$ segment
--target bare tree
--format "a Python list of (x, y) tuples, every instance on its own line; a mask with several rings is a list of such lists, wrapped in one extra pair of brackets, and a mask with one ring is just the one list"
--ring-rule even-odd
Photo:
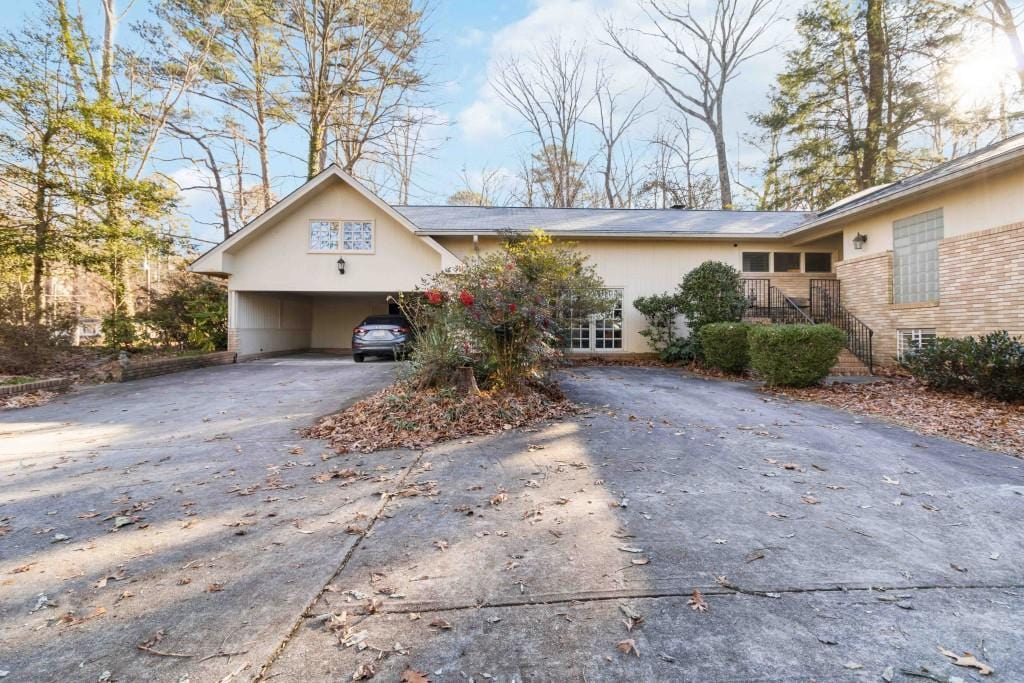
[(440, 125), (431, 111), (419, 108), (407, 107), (401, 117), (396, 119), (391, 129), (382, 141), (383, 152), (382, 159), (395, 187), (395, 199), (397, 204), (404, 205), (409, 203), (415, 167), (418, 161), (433, 154), (437, 147), (428, 134), (430, 127)]
[(715, 0), (713, 15), (704, 20), (694, 15), (690, 1), (680, 10), (670, 9), (660, 0), (649, 0), (643, 8), (655, 27), (653, 31), (630, 29), (626, 31), (657, 40), (667, 47), (670, 56), (660, 60), (649, 59), (625, 41), (622, 31), (608, 21), (606, 31), (612, 45), (649, 75), (679, 111), (700, 121), (708, 128), (714, 140), (722, 208), (731, 208), (733, 204), (724, 121), (724, 102), (728, 84), (739, 75), (741, 65), (769, 49), (758, 47), (765, 33), (777, 18), (777, 0)]
[(564, 46), (558, 38), (550, 40), (524, 59), (508, 58), (500, 63), (491, 82), (500, 99), (520, 116), (526, 124), (535, 144), (534, 158), (536, 169), (528, 185), (537, 185), (549, 205), (555, 207), (572, 207), (577, 205), (580, 197), (586, 165), (579, 162), (577, 135), (584, 111), (594, 97), (588, 90), (585, 48), (572, 45)]
[(422, 13), (414, 8), (411, 0), (366, 3), (349, 0), (283, 0), (286, 7), (283, 20), (285, 29), (293, 38), (285, 42), (302, 94), (307, 116), (300, 124), (308, 135), (307, 175), (312, 178), (326, 165), (329, 146), (328, 131), (333, 127), (338, 133), (334, 142), (343, 167), (350, 173), (361, 157), (369, 140), (383, 138), (404, 102), (401, 95), (415, 89), (424, 79), (416, 67), (416, 58), (423, 44)]
[(634, 161), (625, 136), (634, 125), (651, 111), (644, 109), (647, 92), (631, 102), (624, 102), (627, 93), (623, 90), (613, 91), (609, 76), (602, 65), (597, 70), (594, 88), (594, 103), (597, 109), (597, 121), (586, 121), (597, 133), (602, 141), (600, 155), (601, 167), (598, 172), (602, 179), (604, 200), (608, 208), (629, 206), (632, 201), (634, 188)]
[(474, 179), (464, 166), (460, 173), (459, 177), (461, 188), (447, 198), (447, 204), (455, 206), (495, 206), (498, 202), (497, 194), (504, 177), (503, 172), (499, 169), (490, 169), (485, 165)]
[(653, 149), (654, 156), (648, 166), (647, 177), (641, 187), (641, 193), (653, 195), (655, 208), (667, 208), (678, 206), (695, 209), (716, 208), (717, 184), (715, 178), (700, 169), (714, 154), (708, 154), (695, 143), (689, 121), (684, 118), (666, 122), (660, 125), (649, 142)]

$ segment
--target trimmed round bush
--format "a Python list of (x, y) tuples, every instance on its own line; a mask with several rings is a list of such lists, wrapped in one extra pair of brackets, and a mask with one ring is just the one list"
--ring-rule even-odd
[(748, 339), (748, 331), (750, 326), (744, 323), (732, 322), (708, 324), (699, 329), (699, 335), (705, 363), (710, 366), (732, 373), (740, 373), (749, 366), (750, 359)]
[(753, 326), (748, 332), (751, 365), (770, 386), (782, 386), (803, 387), (818, 383), (828, 374), (845, 342), (845, 335), (832, 325), (777, 325)]

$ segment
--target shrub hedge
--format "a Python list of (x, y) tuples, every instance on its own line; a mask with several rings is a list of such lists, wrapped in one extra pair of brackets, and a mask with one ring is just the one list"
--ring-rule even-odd
[(749, 366), (750, 358), (748, 339), (749, 324), (736, 322), (709, 323), (698, 330), (705, 363), (712, 367), (733, 373), (740, 373)]
[(800, 325), (778, 325), (752, 326), (748, 333), (751, 364), (770, 386), (809, 386), (822, 380), (834, 364), (845, 341), (845, 334), (831, 325), (804, 324)]
[(922, 383), (940, 390), (973, 392), (1003, 401), (1015, 401), (1024, 400), (1024, 345), (1020, 338), (1010, 336), (1007, 331), (998, 331), (981, 337), (953, 338), (940, 338), (906, 354), (900, 364)]

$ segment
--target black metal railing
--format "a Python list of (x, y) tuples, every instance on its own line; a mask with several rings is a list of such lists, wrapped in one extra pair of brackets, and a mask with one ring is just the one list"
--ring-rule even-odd
[(769, 304), (770, 316), (772, 323), (781, 324), (813, 324), (814, 322), (807, 312), (776, 286), (769, 286)]
[(766, 278), (743, 279), (744, 296), (747, 302), (747, 308), (743, 317), (754, 318), (765, 318), (770, 317), (770, 280)]
[(810, 316), (814, 322), (831, 324), (845, 333), (847, 341), (846, 347), (868, 367), (869, 372), (873, 372), (873, 330), (846, 309), (841, 302), (840, 281), (833, 279), (811, 279), (809, 286), (809, 300)]

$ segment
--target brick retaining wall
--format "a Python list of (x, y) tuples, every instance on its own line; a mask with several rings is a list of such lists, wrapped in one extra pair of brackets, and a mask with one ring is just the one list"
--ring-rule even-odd
[(55, 378), (40, 380), (18, 384), (0, 385), (0, 397), (4, 397), (19, 394), (43, 390), (56, 391), (65, 389), (72, 384), (72, 378)]
[(233, 350), (199, 355), (148, 360), (134, 362), (129, 359), (121, 362), (121, 368), (118, 381), (126, 381), (172, 373), (209, 366), (231, 364), (236, 363), (237, 355)]

